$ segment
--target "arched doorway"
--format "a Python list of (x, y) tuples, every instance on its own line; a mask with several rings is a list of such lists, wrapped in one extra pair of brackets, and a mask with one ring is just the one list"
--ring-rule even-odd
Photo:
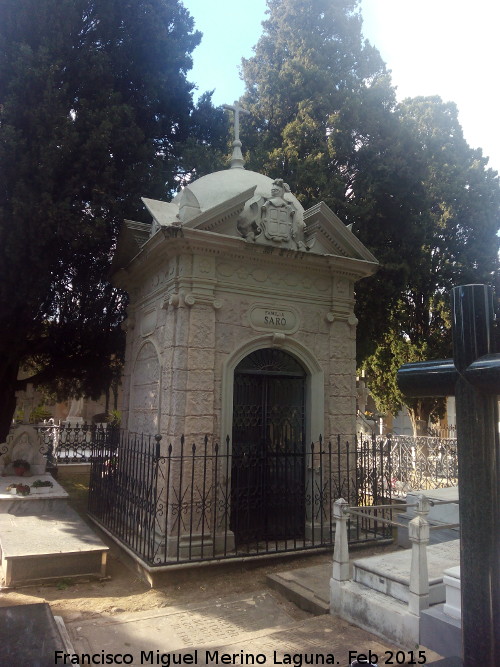
[(305, 405), (306, 371), (294, 357), (280, 349), (266, 348), (252, 352), (236, 366), (234, 374), (231, 484), (231, 526), (237, 543), (303, 538), (305, 522), (304, 482), (305, 474)]

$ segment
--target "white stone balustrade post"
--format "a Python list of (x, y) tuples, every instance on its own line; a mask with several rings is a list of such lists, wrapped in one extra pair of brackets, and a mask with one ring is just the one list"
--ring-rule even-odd
[(419, 617), (421, 611), (429, 607), (429, 585), (427, 559), (427, 546), (429, 542), (429, 524), (427, 519), (430, 509), (430, 504), (428, 498), (421, 494), (418, 498), (418, 506), (416, 512), (416, 516), (409, 524), (409, 539), (412, 544), (412, 551), (408, 606), (411, 613)]
[(348, 581), (350, 577), (349, 566), (349, 553), (347, 527), (348, 517), (347, 509), (349, 505), (344, 499), (340, 498), (333, 504), (333, 515), (336, 522), (335, 540), (333, 562), (332, 579), (338, 581)]

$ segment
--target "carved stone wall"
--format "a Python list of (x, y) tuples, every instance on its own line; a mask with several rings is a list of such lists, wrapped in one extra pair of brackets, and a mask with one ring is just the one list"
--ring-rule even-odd
[(131, 378), (129, 426), (129, 430), (138, 433), (154, 434), (158, 432), (158, 422), (160, 402), (160, 359), (156, 348), (151, 341), (146, 341), (140, 349), (135, 361)]
[[(356, 241), (339, 221), (321, 222), (325, 213), (320, 206), (311, 219), (317, 233), (314, 252), (308, 244), (311, 236), (300, 237), (292, 225), (288, 244), (281, 218), (259, 219), (264, 229), (252, 240), (217, 233), (227, 210), (205, 219), (202, 230), (181, 226), (158, 228), (124, 270), (115, 274), (115, 283), (129, 293), (126, 358), (123, 381), (123, 427), (149, 435), (161, 434), (161, 452), (165, 456), (171, 444), (173, 457), (180, 455), (180, 438), (185, 435), (184, 455), (209, 436), (209, 447), (218, 442), (224, 455), (226, 436), (232, 436), (234, 370), (246, 356), (263, 349), (278, 348), (294, 357), (305, 371), (305, 426), (307, 442), (317, 442), (321, 434), (327, 441), (338, 435), (352, 442), (356, 426), (355, 348), (354, 281), (373, 272), (371, 255), (361, 252)], [(180, 526), (180, 512), (171, 508), (166, 512), (164, 532), (157, 537), (175, 552), (187, 537), (188, 528)], [(203, 470), (184, 470), (181, 495), (204, 487)], [(230, 488), (231, 469), (217, 470), (218, 481)], [(220, 536), (214, 523), (205, 526), (216, 543)], [(308, 460), (305, 473), (309, 481), (318, 472)], [(169, 471), (181, 479), (177, 458)], [(236, 225), (237, 205), (229, 210)]]
[(307, 371), (307, 437), (316, 441), (320, 433), (326, 438), (339, 434), (352, 438), (355, 428), (355, 342), (356, 320), (353, 314), (353, 278), (342, 273), (313, 269), (300, 258), (303, 253), (282, 250), (272, 253), (252, 251), (240, 256), (219, 250), (211, 254), (201, 247), (198, 252), (183, 253), (142, 268), (129, 286), (131, 300), (127, 323), (127, 348), (124, 384), (124, 425), (133, 431), (160, 432), (163, 436), (162, 445), (175, 444), (183, 433), (190, 442), (201, 442), (206, 434), (221, 442), (232, 432), (232, 380), (234, 368), (241, 359), (255, 349), (278, 346), (296, 357)]

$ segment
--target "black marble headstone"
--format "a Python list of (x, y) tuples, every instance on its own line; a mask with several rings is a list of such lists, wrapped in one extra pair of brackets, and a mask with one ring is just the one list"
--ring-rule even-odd
[(458, 471), (460, 520), (461, 568), (461, 595), (463, 662), (467, 665), (500, 665), (500, 449), (498, 399), (500, 392), (500, 354), (493, 351), (494, 341), (493, 328), (494, 314), (492, 289), (487, 286), (474, 284), (456, 287), (451, 291), (452, 307), (453, 359), (406, 364), (398, 372), (398, 384), (403, 393), (410, 397), (455, 395), (457, 419)]
[(65, 647), (55, 620), (47, 603), (32, 604), (4, 607), (0, 607), (0, 660), (2, 665), (30, 667), (51, 667), (55, 665), (55, 651), (65, 651)]

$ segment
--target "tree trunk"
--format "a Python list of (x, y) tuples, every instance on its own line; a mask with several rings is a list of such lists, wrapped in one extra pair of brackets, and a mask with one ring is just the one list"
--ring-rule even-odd
[(424, 419), (418, 418), (414, 418), (416, 419), (412, 419), (413, 432), (414, 436), (423, 436), (427, 435), (428, 421)]
[(423, 436), (428, 435), (428, 424), (434, 403), (434, 399), (415, 399), (413, 406), (408, 408), (409, 415), (412, 423), (413, 431), (413, 436)]
[(16, 396), (15, 396), (17, 380), (19, 369), (19, 361), (15, 361), (10, 359), (5, 367), (0, 372), (0, 395), (2, 398), (0, 401), (0, 443), (5, 442), (11, 426), (16, 407)]
[[(428, 435), (428, 424), (434, 403), (434, 399), (416, 399), (413, 408), (409, 409), (409, 413), (413, 428), (413, 436), (424, 436)], [(417, 448), (420, 456), (427, 458), (429, 454), (429, 448), (426, 440), (424, 440), (422, 444)]]

